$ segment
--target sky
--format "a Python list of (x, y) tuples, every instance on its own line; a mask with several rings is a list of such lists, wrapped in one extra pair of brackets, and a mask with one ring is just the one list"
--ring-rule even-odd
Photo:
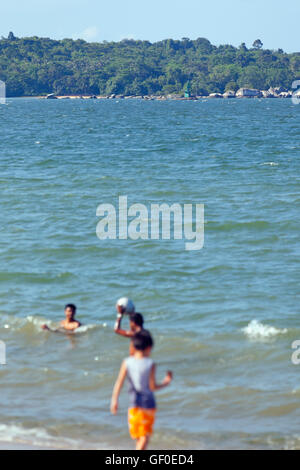
[(300, 52), (299, 26), (300, 18), (300, 0), (290, 0), (285, 3), (278, 0), (136, 0), (54, 0), (10, 0), (0, 3), (0, 36), (6, 36), (11, 30), (17, 37), (32, 36), (49, 37), (54, 39), (73, 38), (81, 38), (87, 41), (118, 41), (127, 38), (148, 40), (152, 42), (170, 38), (179, 39), (186, 37), (193, 39), (204, 37), (210, 40), (214, 45), (227, 44), (238, 46), (244, 41), (249, 48), (257, 38), (261, 39), (265, 48), (272, 49), (281, 48), (287, 52)]

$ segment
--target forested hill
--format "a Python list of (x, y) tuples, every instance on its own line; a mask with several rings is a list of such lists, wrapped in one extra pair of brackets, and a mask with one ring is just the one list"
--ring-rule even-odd
[(235, 91), (241, 87), (257, 88), (262, 90), (282, 86), (290, 90), (292, 82), (300, 77), (300, 53), (288, 54), (281, 50), (265, 50), (260, 40), (256, 40), (249, 50), (244, 43), (238, 49), (230, 45), (213, 46), (207, 39), (201, 38), (194, 40), (186, 38), (179, 40), (170, 39), (154, 43), (148, 41), (130, 40), (115, 42), (89, 43), (82, 40), (65, 39), (60, 41), (37, 37), (17, 38), (10, 32), (9, 37), (0, 39), (0, 80), (6, 82), (8, 96), (41, 95), (51, 93), (63, 95), (68, 94), (108, 94), (141, 95), (182, 93), (189, 81), (192, 94), (199, 95), (217, 92), (222, 93), (230, 89)]

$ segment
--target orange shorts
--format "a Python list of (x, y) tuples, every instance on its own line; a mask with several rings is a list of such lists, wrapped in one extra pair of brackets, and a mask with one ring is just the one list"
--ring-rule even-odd
[(156, 409), (148, 409), (137, 407), (129, 408), (128, 413), (128, 419), (129, 431), (132, 439), (138, 439), (138, 438), (151, 435), (153, 431), (153, 427), (155, 419), (155, 415)]

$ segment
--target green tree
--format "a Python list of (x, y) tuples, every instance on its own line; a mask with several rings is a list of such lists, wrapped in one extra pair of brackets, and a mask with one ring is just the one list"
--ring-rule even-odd
[(14, 36), (13, 32), (9, 32), (8, 36), (8, 40), (11, 41), (18, 39)]
[(154, 43), (129, 39), (118, 42), (87, 43), (83, 40), (64, 39), (60, 41), (36, 37), (16, 38), (12, 32), (8, 38), (0, 38), (0, 79), (6, 82), (8, 96), (38, 95), (54, 92), (58, 94), (127, 94), (133, 95), (183, 93), (185, 82), (190, 81), (192, 94), (201, 95), (244, 87), (266, 89), (272, 86), (281, 86), (288, 89), (300, 73), (300, 53), (288, 54), (279, 49), (275, 51), (265, 50), (260, 40), (255, 41), (252, 49), (248, 50), (244, 42), (237, 48), (226, 43), (217, 47), (211, 44), (206, 38), (174, 40), (168, 39)]
[(236, 92), (239, 88), (238, 84), (234, 81), (231, 81), (227, 83), (225, 87), (225, 91), (232, 91)]
[(245, 52), (248, 51), (248, 50), (245, 43), (243, 41), (239, 47), (240, 50)]
[(263, 45), (262, 41), (259, 39), (258, 39), (254, 41), (253, 46), (254, 49), (262, 49)]

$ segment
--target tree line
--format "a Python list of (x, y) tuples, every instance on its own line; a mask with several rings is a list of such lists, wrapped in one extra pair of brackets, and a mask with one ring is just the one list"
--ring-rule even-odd
[(59, 95), (82, 94), (109, 95), (113, 94), (134, 95), (155, 95), (182, 94), (188, 85), (193, 95), (206, 95), (210, 93), (223, 93), (229, 90), (237, 91), (241, 87), (264, 89), (281, 86), (290, 90), (293, 81), (300, 77), (300, 53), (287, 54), (282, 49), (276, 50), (264, 49), (261, 40), (257, 39), (249, 50), (244, 42), (238, 47), (227, 45), (214, 46), (205, 37), (194, 40), (185, 37), (180, 40), (168, 39), (153, 43), (147, 41), (128, 39), (117, 42), (90, 43), (80, 39), (76, 40), (69, 39), (57, 40), (35, 37), (18, 38), (11, 32), (8, 37), (0, 39), (0, 80), (6, 82), (7, 96), (33, 96), (54, 93)]

